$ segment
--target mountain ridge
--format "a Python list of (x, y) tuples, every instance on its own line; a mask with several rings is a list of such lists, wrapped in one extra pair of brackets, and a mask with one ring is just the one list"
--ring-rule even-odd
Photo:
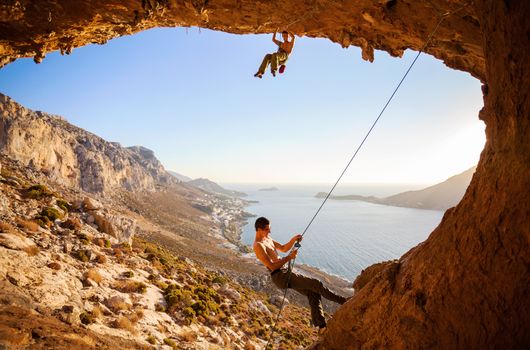
[[(462, 198), (467, 188), (476, 169), (476, 165), (467, 170), (459, 174), (453, 176), (442, 182), (419, 190), (407, 191), (383, 198), (379, 198), (374, 196), (350, 195), (332, 195), (329, 199), (342, 200), (356, 200), (385, 205), (422, 209), (439, 210), (445, 210), (456, 205)], [(318, 192), (315, 197), (320, 198), (324, 198), (328, 194), (323, 192)]]

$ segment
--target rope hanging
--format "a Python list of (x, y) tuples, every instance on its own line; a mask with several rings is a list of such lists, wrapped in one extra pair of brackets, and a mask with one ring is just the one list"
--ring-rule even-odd
[[(353, 155), (325, 198), (304, 230), (301, 236), (303, 237), (340, 181), (362, 147), (381, 117), (406, 78), (419, 57), (425, 50), (445, 18), (461, 10), (470, 4), (472, 0), (452, 12), (448, 12), (442, 13), (438, 8), (433, 6), (438, 13), (439, 19), (435, 27), (430, 34), (422, 48), (418, 52), (416, 56), (390, 96), (382, 109)], [(295, 264), (296, 258), (295, 258), (289, 262), (287, 284), (279, 310), (275, 321), (272, 327), (272, 331), (264, 350), (267, 350), (273, 337), (284, 306), (289, 285), (292, 270)], [(293, 249), (298, 249), (302, 246), (297, 241)], [(429, 0), (426, 1), (432, 4)]]

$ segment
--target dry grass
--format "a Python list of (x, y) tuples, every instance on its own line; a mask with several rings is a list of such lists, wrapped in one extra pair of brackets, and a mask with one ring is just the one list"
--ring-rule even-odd
[(147, 287), (144, 283), (136, 281), (126, 280), (119, 280), (114, 283), (113, 288), (120, 291), (124, 293), (145, 293)]
[(96, 319), (101, 319), (103, 317), (103, 313), (102, 308), (98, 305), (92, 309), (92, 316)]
[(73, 218), (69, 218), (64, 222), (63, 222), (61, 226), (64, 228), (70, 229), (76, 231), (77, 231), (81, 230), (82, 226), (82, 224), (79, 218), (75, 217), (71, 217)]
[(144, 317), (144, 313), (142, 309), (138, 309), (134, 311), (127, 315), (127, 318), (134, 324), (135, 324), (141, 319)]
[(197, 333), (191, 330), (186, 330), (180, 333), (179, 333), (178, 337), (182, 340), (186, 342), (192, 342), (196, 341), (198, 337)]
[(116, 296), (108, 299), (107, 298), (106, 304), (108, 308), (112, 311), (116, 313), (123, 310), (129, 310), (133, 306), (132, 305), (126, 302), (123, 298)]
[(100, 273), (97, 269), (93, 268), (88, 270), (85, 272), (85, 278), (89, 278), (95, 282), (99, 284), (103, 279), (102, 275)]
[(105, 247), (105, 240), (102, 238), (94, 238), (93, 241), (94, 244), (102, 248)]
[(97, 263), (103, 264), (107, 262), (107, 257), (105, 256), (106, 255), (101, 254), (97, 255), (96, 259), (95, 259)]
[(61, 269), (61, 265), (59, 263), (55, 262), (50, 262), (47, 266), (52, 269), (57, 271)]
[(15, 227), (8, 223), (3, 221), (0, 221), (0, 232), (11, 233), (16, 231)]
[(34, 221), (30, 220), (26, 220), (21, 218), (17, 218), (16, 221), (18, 226), (27, 232), (36, 232), (38, 231), (40, 226)]
[(119, 318), (115, 320), (113, 325), (115, 329), (116, 328), (123, 329), (128, 331), (132, 333), (136, 333), (136, 331), (133, 324), (132, 323), (127, 317), (121, 316)]
[(22, 250), (25, 252), (30, 256), (34, 256), (38, 254), (40, 251), (40, 249), (35, 245), (31, 245), (26, 247)]

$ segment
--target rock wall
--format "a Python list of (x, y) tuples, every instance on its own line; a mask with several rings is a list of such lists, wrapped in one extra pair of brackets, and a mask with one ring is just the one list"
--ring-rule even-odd
[(337, 311), (321, 341), (314, 347), (321, 349), (387, 348), (392, 349), (517, 349), (530, 348), (530, 292), (530, 231), (528, 223), (530, 216), (530, 144), (528, 140), (530, 119), (530, 65), (530, 3), (526, 0), (477, 0), (468, 2), (459, 0), (428, 0), (422, 1), (392, 0), (236, 1), (183, 1), (167, 0), (70, 2), (65, 0), (26, 1), (3, 4), (0, 19), (0, 64), (5, 64), (19, 57), (33, 56), (38, 63), (48, 51), (59, 50), (68, 53), (75, 47), (92, 42), (102, 43), (116, 36), (125, 35), (156, 26), (198, 26), (234, 33), (268, 33), (280, 28), (302, 35), (328, 38), (344, 46), (357, 45), (363, 49), (363, 59), (372, 60), (374, 48), (384, 50), (399, 57), (406, 48), (419, 49), (435, 25), (440, 15), (450, 10), (427, 52), (443, 60), (448, 66), (467, 71), (485, 83), (483, 88), (485, 105), (479, 116), (486, 124), (487, 142), (471, 184), (459, 205), (447, 211), (441, 223), (426, 241), (377, 273), (372, 268), (373, 277), (367, 276), (352, 299)]
[(171, 181), (171, 176), (166, 172), (161, 164), (154, 156), (153, 152), (145, 148), (138, 146), (127, 148), (122, 147), (117, 143), (108, 142), (84, 130), (70, 124), (60, 117), (51, 115), (41, 112), (35, 112), (21, 106), (5, 95), (0, 94), (0, 151), (23, 163), (44, 171), (57, 182), (93, 193), (99, 193), (118, 188), (129, 190), (154, 190), (156, 183)]
[(484, 33), (484, 45), (486, 49), (486, 68), (485, 105), (479, 116), (486, 123), (487, 142), (474, 177), (463, 199), (458, 206), (447, 211), (441, 223), (427, 240), (401, 257), (398, 267), (391, 265), (358, 290), (353, 298), (336, 313), (323, 340), (315, 347), (319, 349), (385, 348), (392, 349), (522, 349), (530, 347), (530, 314), (523, 311), (530, 309), (530, 225), (530, 145), (528, 141), (530, 109), (528, 96), (530, 77), (528, 34), (529, 30), (528, 18), (530, 3), (523, 1), (504, 2), (498, 1), (480, 1), (475, 4)]
[(427, 52), (441, 59), (451, 67), (467, 71), (479, 78), (484, 78), (484, 60), (480, 25), (470, 1), (460, 0), (290, 0), (284, 1), (214, 0), (106, 0), (82, 1), (60, 0), (12, 0), (0, 4), (0, 67), (19, 57), (33, 57), (36, 62), (40, 62), (48, 52), (58, 50), (67, 54), (77, 47), (92, 43), (103, 44), (113, 38), (156, 27), (195, 26), (239, 34), (260, 33), (270, 33), (280, 28), (291, 31), (300, 36), (321, 37), (328, 38), (344, 47), (355, 45), (363, 49), (362, 57), (371, 62), (374, 58), (374, 49), (384, 50), (399, 58), (407, 48), (420, 49), (428, 35), (434, 28), (438, 17), (448, 12), (454, 13), (445, 19)]

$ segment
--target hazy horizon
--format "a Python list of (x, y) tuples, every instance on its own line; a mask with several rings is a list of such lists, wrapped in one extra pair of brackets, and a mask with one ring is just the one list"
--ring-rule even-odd
[[(71, 123), (110, 141), (126, 145), (141, 145), (152, 150), (166, 168), (192, 178), (204, 177), (219, 183), (250, 183), (273, 184), (332, 183), (336, 180), (416, 53), (407, 50), (401, 59), (393, 58), (384, 52), (376, 51), (374, 63), (362, 61), (359, 48), (344, 49), (328, 40), (298, 37), (285, 74), (272, 78), (268, 72), (261, 80), (252, 77), (264, 54), (276, 50), (269, 35), (236, 35), (206, 30), (200, 33), (182, 28), (159, 28), (112, 40), (104, 45), (90, 45), (75, 49), (69, 57), (52, 52), (38, 66), (30, 59), (20, 59), (0, 69), (0, 91), (26, 107), (62, 116)], [(484, 123), (477, 118), (483, 103), (479, 81), (468, 74), (450, 69), (431, 56), (423, 54), (342, 180), (346, 183), (432, 184), (441, 182), (476, 165), (485, 140)]]

